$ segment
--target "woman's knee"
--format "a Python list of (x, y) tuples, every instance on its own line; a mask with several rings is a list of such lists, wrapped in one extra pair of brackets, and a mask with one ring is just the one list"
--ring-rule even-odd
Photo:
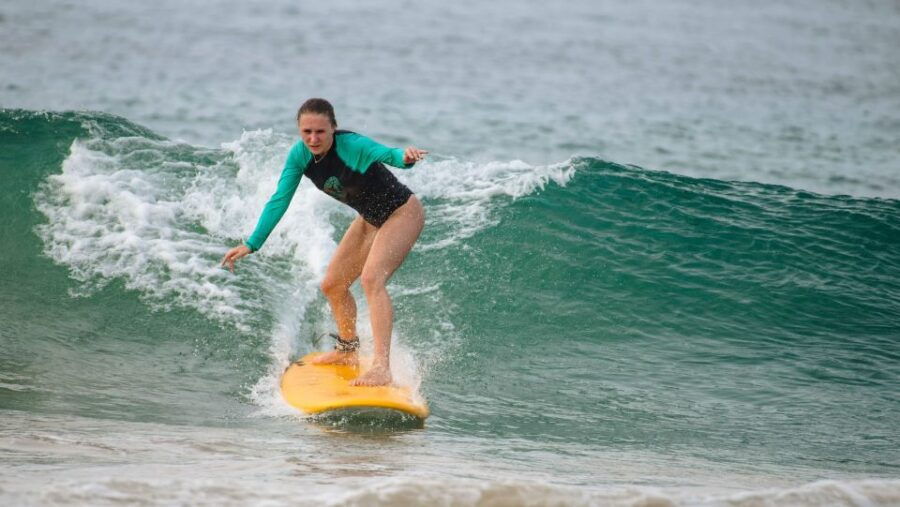
[(344, 281), (339, 278), (326, 275), (320, 285), (320, 290), (324, 293), (326, 297), (330, 298), (340, 294), (340, 293), (345, 291), (350, 287)]
[(378, 268), (372, 268), (368, 267), (364, 268), (360, 277), (360, 282), (364, 291), (368, 293), (372, 291), (384, 289), (386, 284), (387, 278)]

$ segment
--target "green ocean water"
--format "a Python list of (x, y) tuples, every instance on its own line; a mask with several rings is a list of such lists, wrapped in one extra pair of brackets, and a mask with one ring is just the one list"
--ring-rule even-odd
[[(598, 494), (596, 487), (647, 482), (656, 486), (724, 486), (709, 477), (730, 476), (728, 488), (780, 484), (786, 470), (800, 483), (824, 478), (853, 480), (895, 477), (898, 466), (900, 270), (900, 201), (823, 195), (772, 185), (697, 179), (581, 156), (554, 166), (479, 166), (449, 159), (430, 161), (401, 177), (422, 195), (429, 221), (419, 245), (391, 284), (397, 315), (395, 370), (418, 385), (434, 411), (424, 430), (387, 430), (424, 462), (409, 465), (419, 473), (472, 480), (485, 478), (466, 463), (490, 463), (491, 476), (573, 486), (578, 495)], [(314, 285), (325, 261), (351, 216), (308, 188), (297, 193), (325, 225), (287, 226), (233, 276), (216, 267), (223, 250), (252, 225), (252, 210), (239, 226), (228, 221), (244, 173), (277, 176), (279, 152), (290, 140), (269, 132), (254, 132), (218, 151), (170, 141), (122, 118), (100, 113), (43, 113), (4, 109), (0, 122), (6, 243), (14, 246), (3, 260), (3, 345), (0, 361), (0, 406), (7, 416), (2, 451), (10, 473), (41, 478), (72, 469), (84, 446), (117, 451), (89, 460), (95, 466), (125, 459), (141, 478), (159, 458), (125, 457), (134, 439), (157, 438), (150, 424), (189, 433), (165, 444), (224, 431), (211, 446), (247, 440), (246, 433), (293, 439), (275, 457), (314, 445), (317, 437), (281, 403), (274, 380), (289, 359), (317, 347), (313, 336), (334, 326)], [(382, 442), (362, 441), (375, 456), (394, 452)], [(107, 426), (125, 428), (125, 435), (107, 441)], [(59, 430), (65, 435), (52, 445), (43, 440)], [(246, 449), (233, 451), (242, 460), (256, 456)], [(337, 435), (361, 431), (338, 424)], [(320, 449), (313, 460), (336, 457)], [(597, 501), (575, 495), (565, 502)], [(445, 179), (429, 187), (422, 178)]]

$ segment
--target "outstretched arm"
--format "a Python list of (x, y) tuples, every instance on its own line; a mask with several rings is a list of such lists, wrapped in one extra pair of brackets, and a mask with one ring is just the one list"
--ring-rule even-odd
[(405, 149), (393, 148), (380, 144), (367, 137), (354, 133), (348, 135), (346, 151), (342, 153), (340, 149), (338, 153), (348, 164), (362, 172), (374, 162), (380, 162), (395, 167), (409, 169), (429, 152), (413, 147), (409, 147)]
[(244, 243), (250, 250), (255, 252), (261, 247), (284, 214), (300, 182), (303, 170), (292, 162), (290, 156), (283, 170), (276, 189), (265, 206), (252, 234)]
[(265, 206), (254, 231), (244, 243), (229, 250), (223, 258), (221, 264), (234, 271), (234, 263), (244, 256), (261, 248), (266, 239), (283, 216), (296, 190), (309, 159), (308, 151), (298, 143), (290, 152), (276, 189)]

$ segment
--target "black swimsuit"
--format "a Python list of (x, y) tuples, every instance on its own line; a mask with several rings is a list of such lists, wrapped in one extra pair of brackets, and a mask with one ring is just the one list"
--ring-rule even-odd
[(379, 161), (374, 162), (362, 172), (349, 167), (338, 155), (336, 147), (340, 136), (354, 133), (346, 131), (336, 131), (334, 143), (327, 153), (320, 158), (314, 156), (307, 166), (303, 174), (313, 182), (316, 187), (338, 200), (347, 204), (357, 211), (367, 222), (380, 228), (393, 212), (407, 202), (413, 192), (403, 184)]

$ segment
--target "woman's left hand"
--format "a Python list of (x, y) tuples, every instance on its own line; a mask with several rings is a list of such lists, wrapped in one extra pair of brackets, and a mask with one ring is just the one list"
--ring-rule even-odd
[(417, 148), (411, 146), (406, 148), (404, 153), (403, 160), (404, 164), (411, 164), (419, 161), (423, 159), (428, 152), (429, 151), (417, 149)]

